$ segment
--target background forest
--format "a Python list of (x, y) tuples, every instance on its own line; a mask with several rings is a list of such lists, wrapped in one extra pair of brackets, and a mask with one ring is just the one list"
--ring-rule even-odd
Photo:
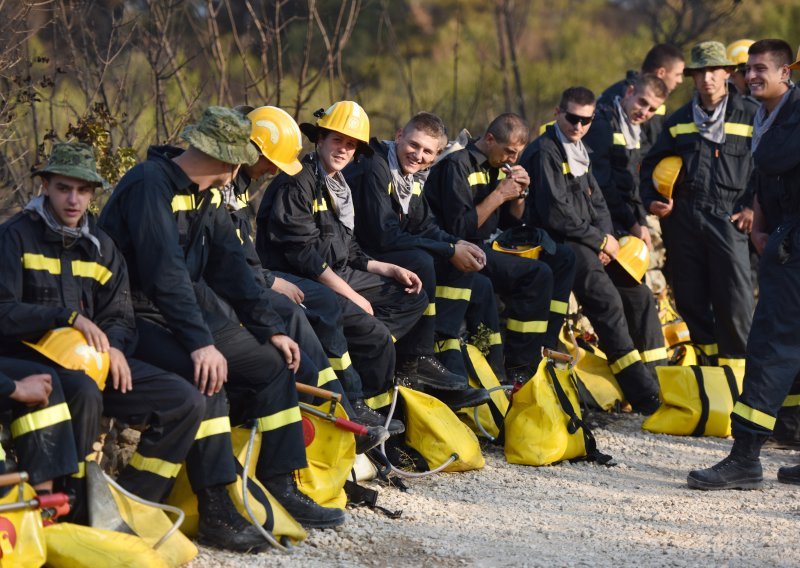
[[(176, 141), (183, 127), (196, 118), (208, 104), (280, 105), (301, 122), (310, 120), (312, 111), (340, 99), (359, 101), (370, 115), (372, 134), (386, 138), (414, 112), (428, 110), (443, 116), (453, 137), (464, 126), (477, 135), (494, 115), (508, 110), (523, 114), (535, 127), (548, 120), (563, 88), (580, 83), (598, 92), (636, 68), (652, 43), (667, 41), (682, 47), (687, 56), (692, 43), (712, 38), (727, 43), (742, 38), (780, 37), (797, 46), (800, 0), (182, 0), (0, 0), (0, 219), (24, 203), (35, 188), (29, 171), (47, 156), (52, 139), (78, 139), (94, 144), (102, 172), (112, 183), (145, 154), (148, 144)], [(674, 109), (691, 95), (689, 80), (671, 96), (668, 107)]]

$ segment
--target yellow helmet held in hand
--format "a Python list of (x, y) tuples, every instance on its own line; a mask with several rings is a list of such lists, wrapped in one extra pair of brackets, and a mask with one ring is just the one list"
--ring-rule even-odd
[(750, 47), (754, 42), (753, 40), (745, 39), (740, 39), (728, 45), (726, 49), (726, 53), (727, 59), (734, 62), (737, 66), (746, 64), (749, 56), (748, 51)]
[(641, 239), (627, 234), (619, 239), (619, 251), (615, 259), (636, 281), (641, 282), (649, 267), (650, 259), (650, 254), (647, 246)]
[(302, 168), (298, 156), (302, 149), (302, 135), (296, 122), (288, 113), (281, 109), (273, 106), (264, 106), (255, 109), (248, 113), (247, 118), (253, 123), (250, 138), (264, 156), (282, 171), (290, 175), (296, 175)]
[(327, 110), (320, 109), (313, 114), (318, 118), (315, 125), (304, 123), (300, 124), (301, 131), (313, 142), (317, 141), (318, 129), (322, 128), (340, 133), (353, 138), (359, 141), (359, 151), (371, 155), (372, 151), (369, 145), (370, 125), (368, 116), (364, 110), (358, 103), (351, 101), (339, 101), (330, 106)]
[(656, 166), (653, 171), (652, 177), (653, 183), (657, 192), (666, 198), (671, 199), (675, 184), (677, 183), (683, 165), (682, 158), (678, 156), (669, 156), (662, 159)]
[(670, 349), (678, 345), (687, 343), (691, 341), (688, 327), (685, 321), (678, 319), (667, 323), (662, 326), (663, 333), (667, 344)]
[(109, 370), (109, 356), (107, 352), (103, 353), (99, 352), (88, 344), (82, 332), (72, 327), (64, 327), (48, 331), (37, 343), (22, 342), (60, 366), (70, 370), (83, 371), (96, 382), (100, 390), (104, 389)]

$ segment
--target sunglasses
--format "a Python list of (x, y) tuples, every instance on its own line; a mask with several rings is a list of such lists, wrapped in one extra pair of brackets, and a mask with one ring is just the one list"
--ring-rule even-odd
[(590, 125), (594, 118), (594, 114), (588, 117), (575, 114), (568, 112), (562, 108), (561, 111), (564, 115), (565, 119), (572, 125), (576, 125), (579, 123), (584, 126)]

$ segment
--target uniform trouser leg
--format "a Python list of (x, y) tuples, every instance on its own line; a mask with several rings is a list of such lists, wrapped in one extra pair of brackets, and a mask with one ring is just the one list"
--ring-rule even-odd
[(786, 442), (800, 443), (800, 375), (794, 379), (792, 386), (777, 415), (777, 420), (774, 429), (773, 435), (776, 440)]
[(465, 319), (467, 331), (470, 336), (485, 336), (488, 349), (487, 360), (501, 382), (505, 380), (504, 347), (500, 330), (500, 324), (499, 311), (493, 285), (490, 279), (481, 273), (475, 273), (472, 282), (472, 293), (467, 308)]
[(630, 335), (625, 317), (623, 304), (619, 293), (598, 257), (596, 252), (581, 244), (572, 242), (567, 244), (576, 255), (576, 273), (573, 289), (584, 313), (589, 319), (598, 335), (600, 347), (606, 354), (612, 371), (617, 379), (628, 401), (635, 407), (643, 401), (658, 394), (658, 387), (655, 380), (645, 367)]
[[(317, 282), (287, 273), (275, 272), (276, 275), (289, 281), (300, 287), (304, 294), (305, 315), (328, 358), (330, 364), (337, 376), (348, 399), (353, 400), (363, 397), (363, 387), (360, 372), (353, 364), (348, 348), (348, 340), (345, 335), (342, 310), (343, 298), (325, 286)], [(313, 353), (309, 355), (313, 358)]]
[(214, 333), (215, 345), (228, 361), (228, 381), (226, 388), (231, 406), (230, 413), (233, 424), (246, 424), (255, 419), (258, 430), (262, 433), (262, 447), (256, 465), (256, 474), (259, 479), (267, 479), (274, 476), (289, 473), (306, 466), (305, 452), (300, 411), (297, 404), (297, 395), (294, 378), (286, 366), (283, 356), (271, 343), (261, 344), (250, 332), (238, 325), (232, 325)]
[(551, 255), (543, 251), (538, 260), (550, 267), (553, 275), (553, 288), (547, 328), (543, 343), (547, 348), (555, 348), (558, 344), (559, 333), (563, 325), (568, 308), (569, 296), (572, 289), (576, 271), (575, 263), (576, 263), (575, 255), (567, 245), (557, 244), (555, 253)]
[(19, 460), (19, 470), (28, 472), (30, 479), (30, 484), (34, 485), (76, 473), (78, 469), (78, 461), (70, 415), (58, 374), (53, 368), (24, 360), (0, 357), (0, 370), (13, 380), (17, 381), (34, 374), (46, 374), (51, 376), (52, 391), (49, 396), (47, 407), (32, 407), (7, 399), (0, 401), (0, 410), (11, 410), (13, 418), (10, 427), (14, 448)]
[[(230, 422), (228, 414), (228, 401), (224, 389), (211, 396), (203, 395), (205, 410), (193, 443), (186, 457), (187, 474), (194, 493), (213, 486), (232, 483), (236, 480), (236, 474), (230, 430)], [(156, 367), (178, 375), (188, 382), (194, 389), (194, 368), (190, 357), (183, 347), (166, 328), (156, 323), (137, 317), (136, 322), (139, 339), (135, 357)]]
[(183, 378), (131, 357), (128, 361), (131, 370), (133, 389), (125, 394), (112, 388), (106, 388), (103, 393), (104, 413), (130, 425), (146, 425), (138, 445), (127, 466), (119, 475), (118, 482), (129, 491), (143, 498), (158, 502), (167, 496), (193, 444), (205, 412), (205, 397), (191, 384)]
[(795, 380), (800, 374), (800, 345), (797, 339), (797, 323), (800, 319), (800, 226), (783, 225), (771, 234), (762, 257), (759, 275), (760, 298), (756, 308), (748, 341), (743, 391), (732, 412), (732, 430), (736, 438), (749, 436), (768, 435), (774, 428), (777, 414)]
[[(447, 261), (443, 260), (435, 263), (436, 277), (436, 285), (434, 289), (436, 309), (436, 324), (434, 350), (438, 359), (451, 371), (462, 376), (467, 375), (460, 335), (462, 327), (466, 322), (466, 315), (475, 293), (474, 284), (477, 274), (473, 272), (466, 273), (458, 270)], [(499, 325), (495, 326), (494, 330), (499, 340)], [(479, 277), (488, 281), (484, 276)], [(477, 323), (474, 331), (477, 331)], [(492, 303), (494, 298), (492, 294)]]
[(482, 273), (490, 279), (495, 290), (503, 299), (505, 303), (506, 328), (505, 363), (507, 367), (526, 366), (536, 367), (540, 359), (549, 317), (553, 290), (553, 274), (549, 266), (542, 262), (495, 251), (489, 247), (483, 246), (488, 261)]

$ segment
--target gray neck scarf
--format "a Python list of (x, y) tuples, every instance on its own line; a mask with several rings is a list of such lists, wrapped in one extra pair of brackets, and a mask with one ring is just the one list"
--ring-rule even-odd
[(317, 166), (319, 175), (321, 175), (331, 198), (334, 211), (340, 222), (344, 225), (351, 231), (354, 229), (354, 207), (351, 190), (347, 184), (345, 179), (341, 172), (336, 172), (331, 176), (327, 175), (319, 159), (317, 157)]
[(233, 182), (231, 182), (222, 187), (220, 191), (223, 202), (227, 209), (231, 211), (235, 211), (240, 210), (241, 206), (237, 197), (235, 189)]
[(102, 257), (102, 252), (100, 242), (89, 230), (88, 213), (84, 213), (79, 223), (79, 227), (73, 228), (67, 227), (59, 223), (56, 219), (44, 195), (40, 195), (31, 199), (24, 209), (25, 212), (34, 214), (43, 220), (48, 227), (56, 233), (61, 235), (65, 247), (69, 248), (82, 237), (87, 238), (97, 249)]
[(409, 207), (411, 198), (413, 194), (414, 182), (419, 183), (421, 187), (427, 178), (430, 171), (429, 169), (417, 172), (416, 174), (403, 175), (397, 156), (395, 142), (391, 141), (382, 141), (388, 148), (387, 158), (392, 178), (392, 183), (398, 197), (403, 213), (408, 214)]
[(625, 139), (626, 145), (626, 149), (631, 150), (640, 148), (641, 125), (637, 124), (632, 124), (627, 114), (621, 104), (621, 99), (618, 95), (614, 101), (615, 106), (620, 119), (622, 133)]
[(783, 96), (772, 112), (768, 114), (763, 104), (759, 108), (754, 118), (753, 133), (751, 147), (751, 152), (755, 153), (758, 145), (763, 136), (773, 124), (776, 117), (792, 93), (791, 87)]
[(710, 116), (702, 107), (699, 94), (695, 93), (692, 102), (693, 120), (698, 129), (700, 136), (714, 143), (721, 144), (725, 142), (725, 138), (724, 119), (726, 111), (728, 99), (727, 94)]
[(557, 123), (555, 123), (555, 129), (558, 138), (565, 150), (570, 171), (574, 177), (578, 177), (582, 176), (588, 171), (590, 163), (588, 152), (584, 144), (580, 141), (573, 143), (562, 133)]

